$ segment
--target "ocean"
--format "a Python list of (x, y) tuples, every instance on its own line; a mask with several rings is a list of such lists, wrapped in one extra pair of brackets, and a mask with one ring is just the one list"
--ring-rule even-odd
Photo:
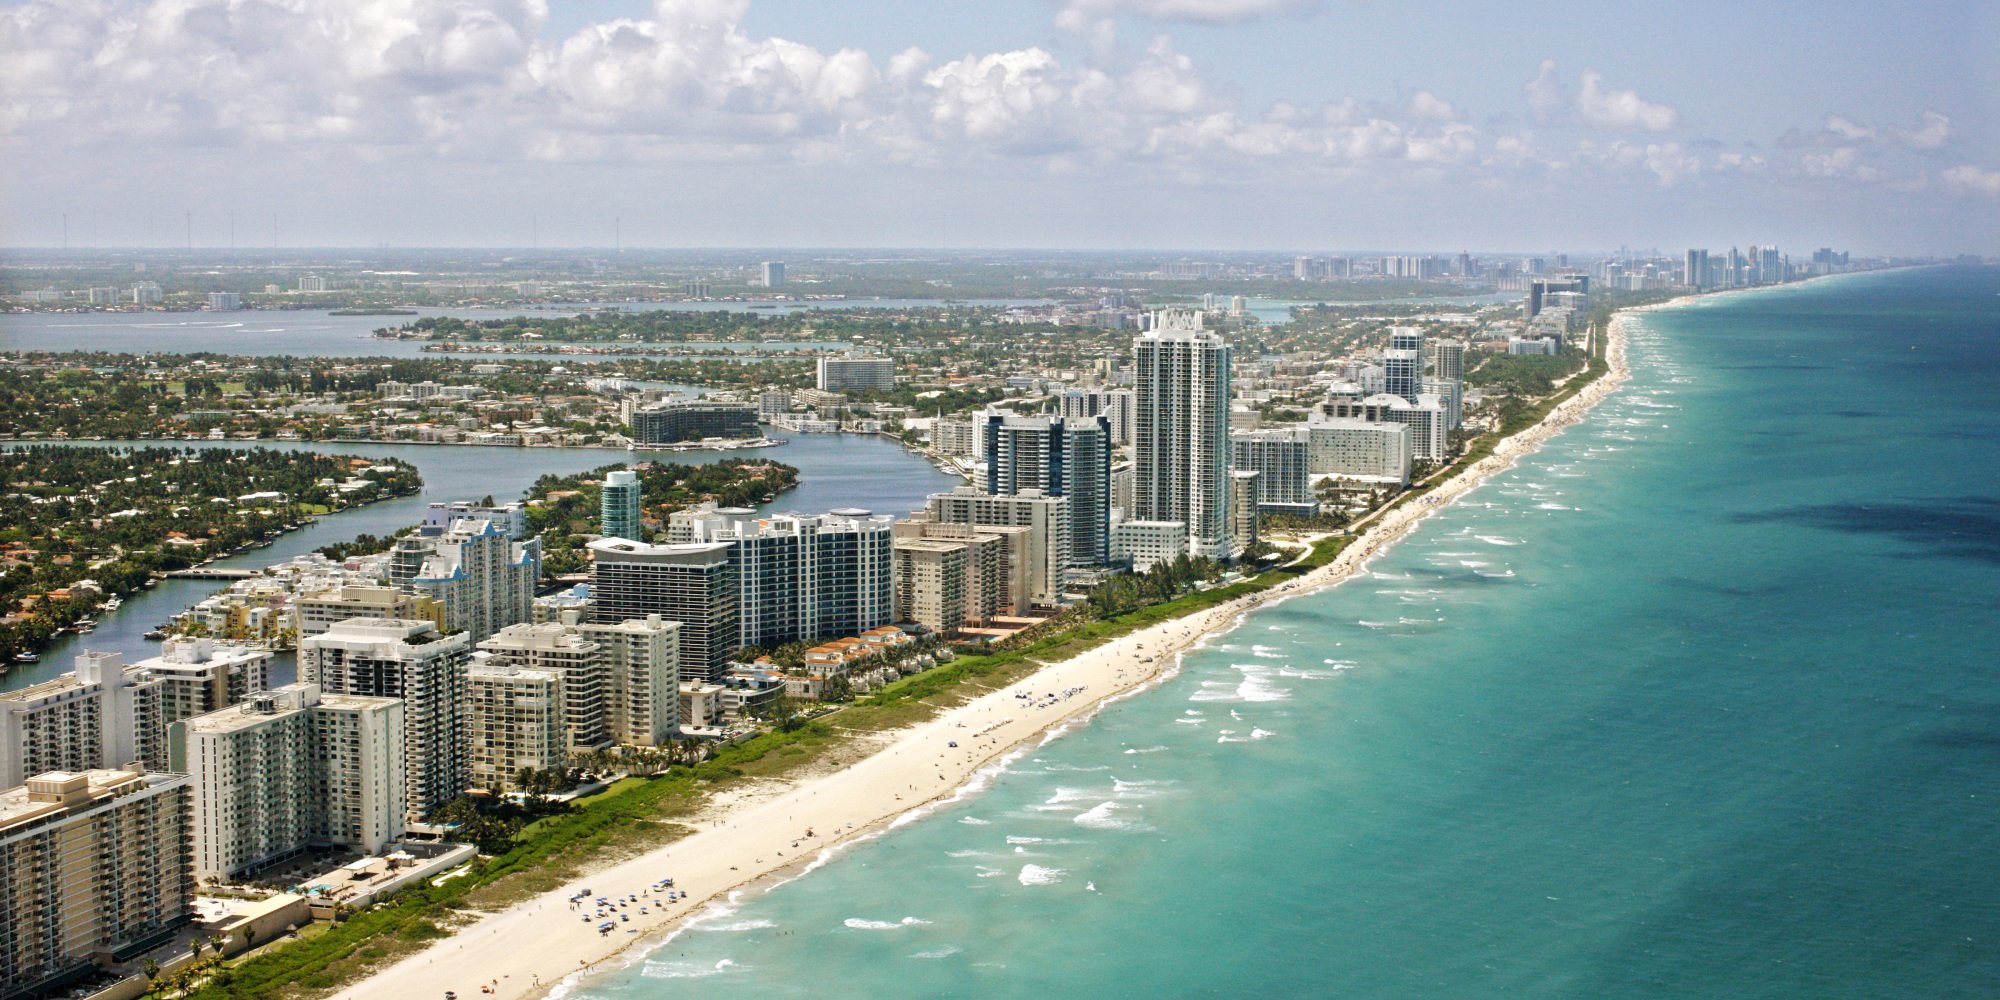
[(590, 998), (812, 997), (1990, 997), (2000, 983), (2000, 366), (2000, 269), (1957, 267), (1852, 276), (1699, 302), (1642, 318), (1631, 341), (1632, 380), (1585, 421), (1430, 520), (1343, 586), (1261, 610), (1186, 658), (1179, 674), (995, 769), (977, 788), (778, 885), (741, 892), (688, 929), (569, 993)]

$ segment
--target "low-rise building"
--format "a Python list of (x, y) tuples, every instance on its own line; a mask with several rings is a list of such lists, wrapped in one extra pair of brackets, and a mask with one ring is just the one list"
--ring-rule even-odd
[(1112, 552), (1114, 562), (1129, 565), (1134, 572), (1143, 572), (1158, 562), (1169, 561), (1187, 553), (1186, 525), (1177, 521), (1123, 521), (1113, 527)]

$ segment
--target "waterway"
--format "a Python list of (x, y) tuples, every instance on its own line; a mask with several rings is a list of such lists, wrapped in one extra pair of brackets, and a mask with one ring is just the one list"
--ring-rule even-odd
[[(253, 310), (233, 312), (35, 313), (0, 315), (0, 351), (100, 351), (143, 354), (164, 351), (179, 353), (208, 352), (258, 356), (345, 357), (454, 357), (459, 352), (424, 352), (425, 341), (373, 339), (374, 330), (405, 325), (420, 316), (334, 316), (323, 310)], [(945, 306), (941, 300), (852, 299), (811, 303), (803, 310), (789, 303), (715, 302), (613, 304), (624, 310), (756, 312), (770, 318), (815, 309), (895, 309)], [(597, 304), (527, 309), (421, 309), (419, 314), (473, 320), (572, 315)], [(836, 341), (774, 341), (766, 342), (691, 342), (688, 347), (746, 353), (774, 350), (843, 348), (847, 344)], [(464, 357), (529, 357), (571, 361), (621, 357), (626, 355), (556, 355), (498, 352), (464, 352)], [(975, 306), (1039, 305), (1041, 300), (981, 300)]]
[(1186, 657), (1178, 676), (1013, 761), (976, 794), (850, 849), (796, 881), (739, 897), (621, 971), (572, 991), (591, 1000), (844, 996), (1021, 998), (1078, 997), (1965, 998), (1993, 996), (2000, 977), (2000, 588), (2000, 268), (1946, 268), (1857, 276), (1712, 300), (1646, 317), (1632, 341), (1633, 379), (1583, 423), (1431, 519), (1346, 585), (1252, 613), (1238, 629)]
[[(927, 494), (957, 486), (960, 480), (937, 471), (928, 461), (885, 438), (846, 434), (790, 434), (786, 444), (770, 448), (728, 452), (638, 453), (604, 449), (524, 448), (316, 443), (286, 445), (297, 450), (403, 459), (417, 466), (425, 482), (420, 494), (339, 512), (279, 538), (274, 544), (215, 561), (217, 568), (264, 567), (364, 533), (383, 537), (420, 520), (427, 504), (434, 501), (518, 498), (542, 474), (568, 475), (626, 461), (657, 461), (698, 464), (729, 457), (776, 460), (800, 469), (799, 486), (764, 507), (774, 511), (820, 512), (837, 507), (856, 507), (899, 516), (922, 508)], [(75, 655), (86, 650), (116, 651), (130, 662), (158, 654), (159, 644), (143, 639), (143, 633), (225, 586), (215, 581), (169, 579), (129, 597), (118, 611), (100, 615), (92, 633), (62, 636), (42, 651), (39, 664), (16, 664), (0, 681), (0, 690), (19, 688), (70, 670)], [(288, 653), (274, 663), (273, 684), (290, 682), (294, 666)], [(275, 443), (189, 442), (190, 446), (214, 448), (274, 447)]]

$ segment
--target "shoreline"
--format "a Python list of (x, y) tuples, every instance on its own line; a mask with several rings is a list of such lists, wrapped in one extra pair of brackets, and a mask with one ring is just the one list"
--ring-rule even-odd
[[(493, 997), (561, 996), (583, 979), (629, 966), (632, 953), (656, 947), (717, 901), (771, 878), (823, 863), (833, 853), (982, 789), (981, 776), (1001, 767), (1021, 749), (1176, 674), (1185, 651), (1238, 627), (1252, 609), (1333, 587), (1364, 572), (1369, 562), (1414, 530), (1429, 514), (1484, 483), (1580, 420), (1628, 379), (1624, 309), (1606, 323), (1606, 370), (1532, 425), (1496, 443), (1491, 453), (1431, 489), (1389, 509), (1329, 564), (1283, 585), (1128, 634), (941, 713), (929, 721), (887, 734), (888, 746), (849, 766), (802, 780), (771, 796), (746, 795), (695, 820), (695, 833), (664, 847), (603, 866), (545, 893), (478, 918), (438, 942), (332, 994), (344, 998), (393, 998), (467, 991), (498, 980)], [(569, 908), (568, 899), (586, 888), (613, 899), (640, 893), (646, 916), (627, 909), (608, 935), (594, 929), (605, 919)], [(646, 887), (669, 876), (690, 898), (663, 907)]]

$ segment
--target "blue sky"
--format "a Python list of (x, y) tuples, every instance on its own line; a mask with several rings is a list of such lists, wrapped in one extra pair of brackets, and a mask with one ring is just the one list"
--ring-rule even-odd
[(72, 244), (179, 244), (192, 211), (197, 245), (226, 245), (232, 213), (239, 243), (306, 245), (527, 245), (609, 245), (615, 224), (629, 246), (980, 246), (1295, 249), (1526, 250), (1748, 245), (1845, 246), (1866, 253), (2000, 252), (2000, 4), (1798, 5), (1684, 2), (1654, 5), (1406, 4), (1257, 0), (1000, 0), (977, 4), (776, 0), (454, 0), (16, 0), (0, 10), (0, 244), (58, 244), (67, 213)]

